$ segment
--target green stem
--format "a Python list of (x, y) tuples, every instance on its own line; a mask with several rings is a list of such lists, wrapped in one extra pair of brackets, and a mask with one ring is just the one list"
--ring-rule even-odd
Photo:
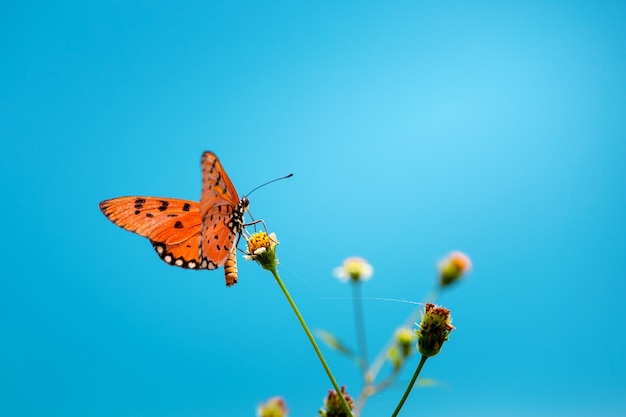
[(340, 398), (348, 416), (352, 416), (353, 415), (343, 395), (341, 390), (334, 377), (324, 357), (315, 340), (304, 319), (279, 275), (275, 267), (270, 271), (283, 292), (297, 317), (310, 342), (314, 349), (332, 384), (336, 392)]
[(363, 373), (363, 377), (366, 378), (366, 376), (368, 365), (368, 356), (364, 320), (360, 283), (360, 282), (353, 282), (353, 302), (355, 323), (360, 360), (359, 362)]
[(410, 382), (403, 396), (397, 406), (391, 417), (396, 417), (400, 411), (413, 387), (413, 386), (416, 381), (421, 370), (427, 359), (427, 356), (422, 356), (420, 361)]

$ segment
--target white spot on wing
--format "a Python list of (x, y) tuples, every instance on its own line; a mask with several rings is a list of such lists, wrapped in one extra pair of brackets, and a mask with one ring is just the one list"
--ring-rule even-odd
[(167, 255), (163, 258), (165, 262), (170, 263), (171, 263), (172, 259), (173, 258), (169, 255)]
[(182, 266), (184, 262), (183, 261), (182, 259), (178, 259), (175, 261), (175, 265), (178, 266)]

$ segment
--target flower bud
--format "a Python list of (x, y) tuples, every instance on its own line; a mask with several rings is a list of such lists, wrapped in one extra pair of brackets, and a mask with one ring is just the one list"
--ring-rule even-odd
[(444, 259), (440, 261), (438, 265), (439, 273), (439, 283), (441, 287), (445, 287), (457, 281), (464, 275), (470, 272), (472, 268), (472, 264), (470, 258), (462, 252), (458, 251), (453, 251)]
[(396, 345), (398, 346), (403, 357), (409, 356), (411, 352), (411, 346), (414, 341), (414, 333), (408, 328), (401, 328), (396, 331), (395, 338)]
[(415, 340), (415, 334), (410, 328), (399, 328), (394, 335), (394, 343), (387, 353), (387, 357), (392, 364), (395, 370), (398, 370), (413, 351), (412, 347)]
[[(319, 410), (319, 415), (322, 417), (353, 417), (347, 413), (340, 398), (335, 390), (329, 390), (328, 396), (324, 400), (324, 408)], [(345, 391), (345, 386), (341, 386), (341, 393), (343, 396), (350, 409), (353, 410), (354, 406), (354, 401)]]
[(449, 310), (443, 307), (437, 307), (431, 303), (427, 303), (422, 314), (422, 319), (419, 330), (415, 332), (417, 336), (418, 342), (417, 346), (419, 353), (426, 357), (432, 357), (439, 353), (444, 342), (448, 340), (449, 333), (456, 328), (451, 324), (452, 320)]

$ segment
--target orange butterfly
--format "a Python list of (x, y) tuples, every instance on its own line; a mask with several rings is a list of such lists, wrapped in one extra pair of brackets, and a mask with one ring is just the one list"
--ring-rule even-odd
[(220, 162), (214, 153), (208, 151), (203, 153), (201, 160), (202, 174), (202, 192), (200, 202), (169, 198), (133, 196), (116, 198), (103, 201), (99, 204), (100, 209), (107, 218), (118, 226), (149, 239), (160, 258), (168, 264), (189, 269), (214, 269), (224, 266), (226, 285), (231, 286), (237, 282), (236, 245), (245, 225), (244, 214), (250, 204), (247, 197), (239, 198), (233, 185)]

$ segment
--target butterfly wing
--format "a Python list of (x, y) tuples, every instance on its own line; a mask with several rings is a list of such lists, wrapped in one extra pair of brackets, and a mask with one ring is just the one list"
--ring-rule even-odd
[(231, 253), (235, 249), (238, 237), (243, 227), (243, 214), (246, 207), (239, 199), (235, 188), (215, 154), (207, 151), (202, 156), (201, 164), (202, 168), (202, 192), (199, 209), (202, 221), (199, 256), (201, 265), (209, 269), (213, 269), (224, 265)]
[(99, 206), (104, 215), (111, 221), (118, 226), (149, 239), (162, 260), (169, 264), (190, 269), (211, 269), (208, 263), (203, 267), (198, 257), (199, 240), (201, 234), (202, 220), (200, 216), (199, 206), (197, 202), (185, 200), (168, 198), (130, 196), (132, 197), (123, 197), (102, 201)]

